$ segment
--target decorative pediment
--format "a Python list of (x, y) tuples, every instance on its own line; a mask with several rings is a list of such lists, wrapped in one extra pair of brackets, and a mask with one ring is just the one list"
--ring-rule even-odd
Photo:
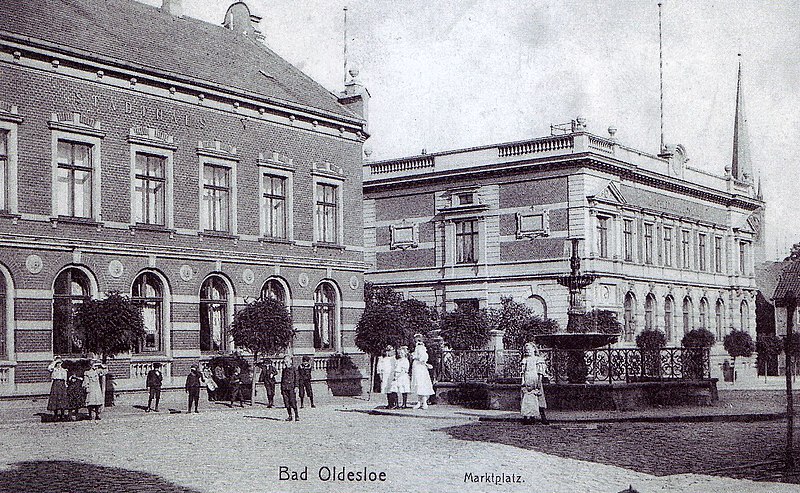
[(177, 148), (174, 143), (174, 137), (161, 130), (155, 128), (139, 126), (130, 128), (128, 139), (128, 142), (148, 146), (160, 147), (172, 150), (176, 150)]
[(101, 131), (100, 121), (86, 115), (76, 112), (60, 112), (56, 113), (52, 113), (51, 118), (48, 122), (49, 129), (57, 130), (87, 135), (101, 138), (105, 137), (105, 132)]
[(10, 121), (14, 123), (21, 123), (23, 120), (18, 111), (18, 107), (4, 101), (0, 101), (0, 121)]
[(761, 231), (762, 225), (762, 213), (760, 208), (759, 210), (755, 211), (747, 218), (746, 223), (748, 229), (754, 234), (759, 235)]
[(604, 186), (602, 187), (598, 193), (586, 197), (590, 200), (622, 205), (623, 204), (627, 204), (627, 201), (614, 182), (609, 182)]
[(335, 164), (325, 161), (321, 162), (314, 162), (312, 166), (312, 173), (315, 174), (326, 176), (338, 179), (343, 180), (345, 176), (343, 169), (339, 166)]
[(283, 169), (290, 171), (294, 171), (295, 167), (293, 163), (293, 159), (274, 150), (271, 155), (267, 157), (262, 153), (259, 153), (258, 159), (257, 161), (260, 166)]
[(225, 159), (238, 161), (239, 160), (236, 147), (222, 142), (218, 140), (213, 140), (209, 141), (198, 141), (197, 153), (203, 155)]

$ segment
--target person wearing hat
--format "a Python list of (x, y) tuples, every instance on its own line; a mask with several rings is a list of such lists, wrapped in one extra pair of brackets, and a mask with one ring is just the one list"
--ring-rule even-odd
[(302, 356), (302, 361), (297, 370), (300, 401), (300, 408), (304, 408), (304, 399), (307, 393), (312, 408), (315, 408), (312, 386), (312, 368), (311, 357), (307, 355)]
[(96, 420), (100, 420), (100, 411), (105, 402), (105, 398), (101, 384), (101, 378), (107, 373), (106, 366), (100, 361), (96, 359), (92, 361), (92, 367), (84, 373), (83, 387), (87, 390), (86, 401), (86, 406), (89, 412), (89, 419), (92, 419), (93, 411)]
[(380, 392), (387, 395), (387, 409), (393, 409), (397, 408), (397, 391), (390, 388), (394, 377), (394, 371), (396, 364), (396, 353), (395, 349), (391, 344), (385, 348), (383, 356), (379, 357), (377, 364), (377, 373), (380, 379)]
[(188, 395), (188, 412), (191, 413), (192, 409), (192, 405), (194, 402), (194, 412), (199, 413), (198, 407), (200, 391), (201, 386), (205, 383), (202, 374), (199, 372), (198, 365), (194, 364), (190, 367), (190, 371), (186, 381), (185, 388)]
[(412, 363), (411, 392), (418, 394), (418, 401), (414, 408), (417, 409), (427, 409), (429, 396), (434, 394), (429, 370), (427, 350), (424, 343), (424, 337), (420, 334), (414, 334), (415, 348), (412, 354)]
[[(406, 409), (408, 394), (411, 389), (411, 384), (409, 375), (410, 365), (408, 347), (402, 344), (397, 351), (397, 357), (394, 363), (394, 368), (390, 390), (395, 396), (394, 400), (395, 408), (399, 408)], [(399, 397), (402, 396), (402, 406), (399, 405)]]
[[(147, 373), (146, 384), (149, 390), (149, 394), (148, 405), (145, 411), (149, 412), (152, 410), (159, 412), (160, 397), (163, 379), (163, 376), (161, 370), (161, 363), (155, 362), (152, 369)], [(155, 400), (155, 408), (152, 407), (153, 400)]]
[(63, 368), (63, 362), (59, 356), (55, 356), (54, 360), (48, 365), (48, 370), (51, 375), (52, 382), (48, 402), (47, 409), (54, 412), (54, 420), (62, 420), (66, 419), (66, 412), (69, 407), (68, 402), (66, 381), (67, 379), (67, 370)]
[(260, 380), (264, 385), (268, 402), (268, 407), (272, 409), (274, 400), (275, 390), (277, 371), (271, 359), (267, 358), (261, 361), (262, 368), (259, 381)]
[[(294, 420), (299, 421), (299, 415), (297, 409), (297, 402), (295, 388), (298, 384), (297, 372), (293, 365), (292, 356), (287, 354), (284, 358), (284, 367), (281, 374), (281, 389), (283, 401), (288, 413), (288, 417), (285, 421), (290, 421)], [(294, 419), (292, 414), (294, 411)]]

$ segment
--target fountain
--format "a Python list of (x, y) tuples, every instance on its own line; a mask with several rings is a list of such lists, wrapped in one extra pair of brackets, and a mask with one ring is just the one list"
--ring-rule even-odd
[[(601, 347), (616, 342), (619, 335), (600, 332), (582, 332), (583, 328), (578, 320), (586, 313), (582, 297), (582, 291), (596, 280), (596, 276), (589, 274), (580, 274), (580, 257), (578, 251), (579, 239), (573, 237), (570, 261), (571, 274), (557, 278), (558, 283), (568, 288), (569, 292), (569, 298), (568, 319), (566, 332), (540, 335), (535, 337), (536, 342), (552, 349), (554, 358), (558, 355), (558, 350), (572, 350), (567, 353), (567, 373), (569, 383), (586, 384), (587, 372), (584, 351)], [(553, 360), (553, 368), (557, 368), (557, 361)], [(558, 384), (558, 372), (554, 372), (556, 380)]]

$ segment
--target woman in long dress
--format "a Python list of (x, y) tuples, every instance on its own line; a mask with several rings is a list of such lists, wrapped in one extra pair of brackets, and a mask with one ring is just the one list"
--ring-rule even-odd
[(67, 376), (67, 370), (63, 368), (63, 362), (60, 357), (56, 356), (52, 362), (48, 366), (48, 370), (51, 375), (52, 382), (48, 402), (47, 409), (54, 412), (54, 420), (62, 420), (66, 419), (66, 413), (69, 407), (66, 384)]
[(79, 418), (79, 409), (85, 406), (86, 393), (83, 387), (83, 377), (76, 373), (77, 369), (74, 369), (72, 374), (69, 376), (67, 386), (67, 394), (70, 413), (70, 419), (74, 421)]
[(105, 402), (104, 395), (101, 384), (101, 377), (107, 373), (106, 367), (99, 360), (94, 360), (91, 369), (85, 372), (83, 386), (87, 390), (86, 401), (86, 406), (89, 411), (89, 419), (92, 419), (92, 412), (94, 411), (96, 421), (100, 419), (100, 411)]
[(419, 398), (417, 403), (413, 409), (427, 409), (429, 396), (434, 394), (432, 383), (429, 371), (428, 358), (428, 353), (423, 341), (423, 336), (420, 334), (415, 334), (414, 338), (416, 346), (412, 355), (412, 365), (411, 392), (417, 394)]
[(536, 416), (539, 416), (543, 424), (548, 424), (545, 412), (547, 406), (542, 383), (542, 378), (546, 373), (546, 364), (544, 360), (541, 356), (538, 347), (533, 343), (529, 343), (524, 346), (524, 357), (522, 361), (521, 415), (525, 424), (534, 424)]
[(387, 395), (387, 409), (395, 409), (397, 406), (397, 396), (395, 391), (391, 390), (391, 386), (394, 374), (394, 370), (396, 358), (396, 352), (393, 346), (388, 345), (384, 351), (384, 354), (378, 359), (377, 366), (377, 372), (380, 378), (380, 392)]
[(393, 374), (390, 391), (395, 393), (395, 404), (398, 408), (398, 396), (402, 396), (402, 408), (407, 410), (407, 400), (411, 387), (411, 383), (409, 374), (410, 364), (408, 354), (408, 347), (404, 345), (398, 348), (397, 355), (394, 366)]

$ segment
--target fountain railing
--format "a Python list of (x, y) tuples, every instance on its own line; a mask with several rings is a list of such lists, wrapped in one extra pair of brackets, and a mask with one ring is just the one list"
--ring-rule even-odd
[[(706, 348), (667, 347), (655, 351), (636, 348), (612, 348), (608, 347), (588, 350), (554, 349), (543, 349), (541, 353), (547, 364), (548, 375), (551, 383), (568, 383), (567, 363), (571, 354), (582, 353), (587, 369), (586, 382), (592, 384), (655, 381), (694, 380), (710, 378), (710, 350)], [(473, 382), (486, 382), (521, 378), (521, 356), (518, 350), (448, 350), (443, 352), (434, 371), (437, 381), (454, 383)]]

